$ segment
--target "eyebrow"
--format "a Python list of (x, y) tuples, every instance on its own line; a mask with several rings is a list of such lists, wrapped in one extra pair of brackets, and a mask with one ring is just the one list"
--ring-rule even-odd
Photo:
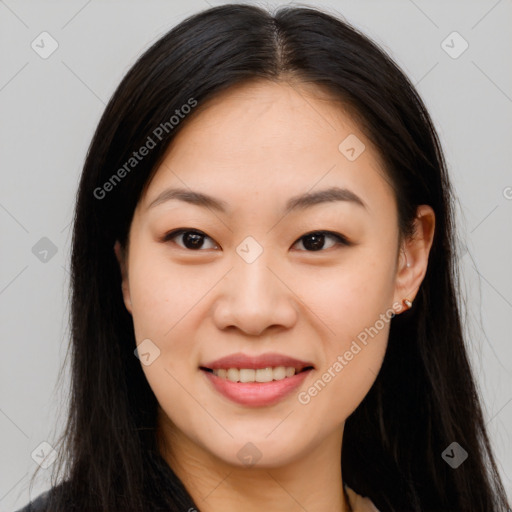
[[(330, 187), (330, 188), (314, 192), (310, 192), (293, 197), (288, 200), (285, 206), (284, 213), (289, 213), (295, 210), (303, 210), (319, 204), (325, 203), (342, 201), (354, 204), (367, 209), (366, 203), (357, 195), (349, 189), (337, 187)], [(164, 190), (148, 205), (147, 210), (168, 201), (173, 200), (179, 200), (191, 204), (225, 213), (228, 209), (228, 203), (222, 200), (203, 193), (182, 188), (174, 188)]]

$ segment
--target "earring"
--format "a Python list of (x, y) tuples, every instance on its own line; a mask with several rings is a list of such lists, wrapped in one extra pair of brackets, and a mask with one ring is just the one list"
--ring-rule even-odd
[(409, 262), (407, 260), (407, 255), (405, 252), (406, 266), (407, 267), (409, 268), (411, 266)]
[(407, 309), (410, 309), (412, 306), (412, 301), (408, 300), (410, 299), (404, 298), (402, 302), (405, 307), (407, 307)]

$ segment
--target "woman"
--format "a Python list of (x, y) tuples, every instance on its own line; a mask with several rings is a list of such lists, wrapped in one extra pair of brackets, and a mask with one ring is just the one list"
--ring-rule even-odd
[(65, 511), (219, 510), (398, 511), (506, 511), (507, 502), (490, 447), (463, 341), (457, 294), (451, 188), (439, 142), (428, 113), (409, 81), (384, 52), (347, 24), (315, 9), (285, 7), (273, 15), (253, 6), (225, 5), (191, 16), (154, 44), (129, 71), (106, 108), (88, 152), (78, 193), (72, 252), (72, 388), (69, 418), (52, 489), (23, 510)]

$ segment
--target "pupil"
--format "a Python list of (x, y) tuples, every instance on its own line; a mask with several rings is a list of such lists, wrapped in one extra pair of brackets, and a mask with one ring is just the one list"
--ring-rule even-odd
[[(319, 250), (323, 247), (324, 239), (324, 235), (320, 233), (315, 233), (306, 236), (303, 242), (304, 247), (307, 249), (312, 250), (314, 251)], [(312, 242), (313, 243), (308, 243), (308, 240)]]
[(203, 239), (203, 235), (197, 233), (191, 232), (185, 232), (184, 235), (184, 243), (187, 248), (192, 249), (196, 249), (201, 247), (202, 245)]

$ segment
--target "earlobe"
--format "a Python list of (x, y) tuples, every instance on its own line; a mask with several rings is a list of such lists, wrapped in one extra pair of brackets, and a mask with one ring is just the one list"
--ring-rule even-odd
[(132, 314), (132, 304), (129, 286), (128, 276), (127, 261), (127, 257), (126, 253), (124, 249), (121, 245), (119, 241), (115, 241), (114, 250), (120, 269), (122, 281), (122, 291), (124, 303), (127, 310)]
[(427, 205), (420, 205), (417, 209), (417, 214), (415, 220), (415, 230), (413, 236), (405, 241), (401, 249), (398, 268), (396, 278), (395, 295), (394, 300), (399, 302), (402, 308), (400, 312), (410, 309), (427, 271), (429, 256), (433, 241), (435, 226), (435, 215), (433, 209)]

